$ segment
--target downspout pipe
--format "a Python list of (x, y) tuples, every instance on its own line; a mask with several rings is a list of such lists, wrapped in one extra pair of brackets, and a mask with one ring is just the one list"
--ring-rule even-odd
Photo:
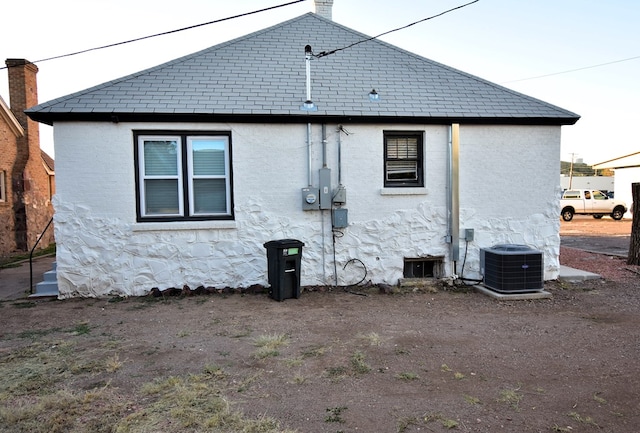
[(307, 134), (306, 132), (307, 137), (306, 142), (307, 142), (308, 164), (308, 186), (311, 187), (312, 185), (312, 165), (311, 136), (311, 122), (307, 123)]
[(456, 268), (456, 263), (459, 259), (459, 249), (460, 231), (459, 227), (460, 215), (459, 190), (459, 147), (460, 143), (459, 136), (459, 124), (451, 124), (449, 128), (448, 153), (448, 195), (447, 199), (448, 213), (448, 232), (447, 239), (450, 243), (450, 255), (453, 267), (453, 273), (455, 276)]
[(342, 164), (341, 158), (342, 160), (341, 149), (341, 138), (342, 126), (340, 125), (337, 130), (337, 142), (338, 164), (338, 168), (337, 166), (338, 174), (338, 185), (342, 185), (342, 168), (341, 164)]

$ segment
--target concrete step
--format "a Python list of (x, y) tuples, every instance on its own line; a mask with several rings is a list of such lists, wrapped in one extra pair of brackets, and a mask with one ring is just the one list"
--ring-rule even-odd
[(44, 281), (37, 283), (34, 290), (34, 293), (29, 296), (29, 298), (50, 297), (57, 297), (59, 293), (57, 282), (56, 262), (54, 261), (52, 265), (52, 270), (45, 272), (43, 276)]
[(45, 272), (43, 275), (44, 282), (57, 282), (57, 271), (55, 270), (52, 270)]

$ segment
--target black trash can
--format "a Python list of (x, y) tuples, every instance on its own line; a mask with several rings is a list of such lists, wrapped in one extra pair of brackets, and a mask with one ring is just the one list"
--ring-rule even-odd
[(305, 244), (299, 240), (291, 239), (282, 239), (267, 242), (263, 245), (267, 249), (268, 269), (268, 279), (270, 286), (269, 293), (274, 300), (281, 301), (288, 298), (300, 298), (300, 284), (301, 262), (302, 248)]

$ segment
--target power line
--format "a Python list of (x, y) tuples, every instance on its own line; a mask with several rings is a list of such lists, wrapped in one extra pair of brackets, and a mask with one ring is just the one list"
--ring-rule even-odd
[(319, 58), (334, 54), (340, 51), (348, 49), (356, 45), (374, 40), (379, 38), (383, 36), (394, 32), (405, 29), (412, 26), (441, 16), (454, 11), (471, 5), (481, 0), (475, 0), (470, 2), (453, 8), (432, 16), (419, 20), (409, 24), (380, 34), (372, 37), (361, 40), (344, 47), (335, 49), (330, 51), (323, 51), (317, 54), (313, 54), (314, 57)]
[(537, 76), (526, 78), (508, 81), (501, 83), (505, 84), (524, 81), (542, 78), (558, 75), (570, 73), (584, 70), (596, 68), (613, 64), (634, 60), (640, 58), (640, 56), (632, 57), (613, 61), (594, 65), (579, 68), (553, 73)]
[[(137, 38), (129, 40), (92, 48), (79, 51), (67, 54), (41, 59), (31, 63), (41, 63), (47, 61), (68, 57), (93, 51), (104, 49), (148, 39), (171, 34), (183, 31), (205, 26), (226, 21), (251, 15), (288, 6), (306, 1), (308, 0), (295, 0), (283, 4), (232, 16), (186, 27)], [(5, 66), (0, 68), (0, 70), (9, 68)]]

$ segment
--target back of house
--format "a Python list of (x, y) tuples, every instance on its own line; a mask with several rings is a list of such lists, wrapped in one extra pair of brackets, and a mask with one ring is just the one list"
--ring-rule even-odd
[(60, 296), (144, 295), (154, 288), (189, 287), (245, 287), (267, 284), (267, 256), (263, 245), (271, 240), (292, 239), (302, 242), (301, 285), (347, 285), (365, 281), (395, 285), (401, 278), (480, 278), (479, 249), (497, 244), (526, 244), (544, 253), (544, 279), (558, 277), (559, 223), (557, 212), (560, 188), (557, 172), (562, 126), (577, 122), (577, 115), (369, 37), (330, 20), (330, 7), (326, 16), (310, 13), (161, 65), (29, 109), (29, 117), (54, 126), (57, 171), (56, 218)]

